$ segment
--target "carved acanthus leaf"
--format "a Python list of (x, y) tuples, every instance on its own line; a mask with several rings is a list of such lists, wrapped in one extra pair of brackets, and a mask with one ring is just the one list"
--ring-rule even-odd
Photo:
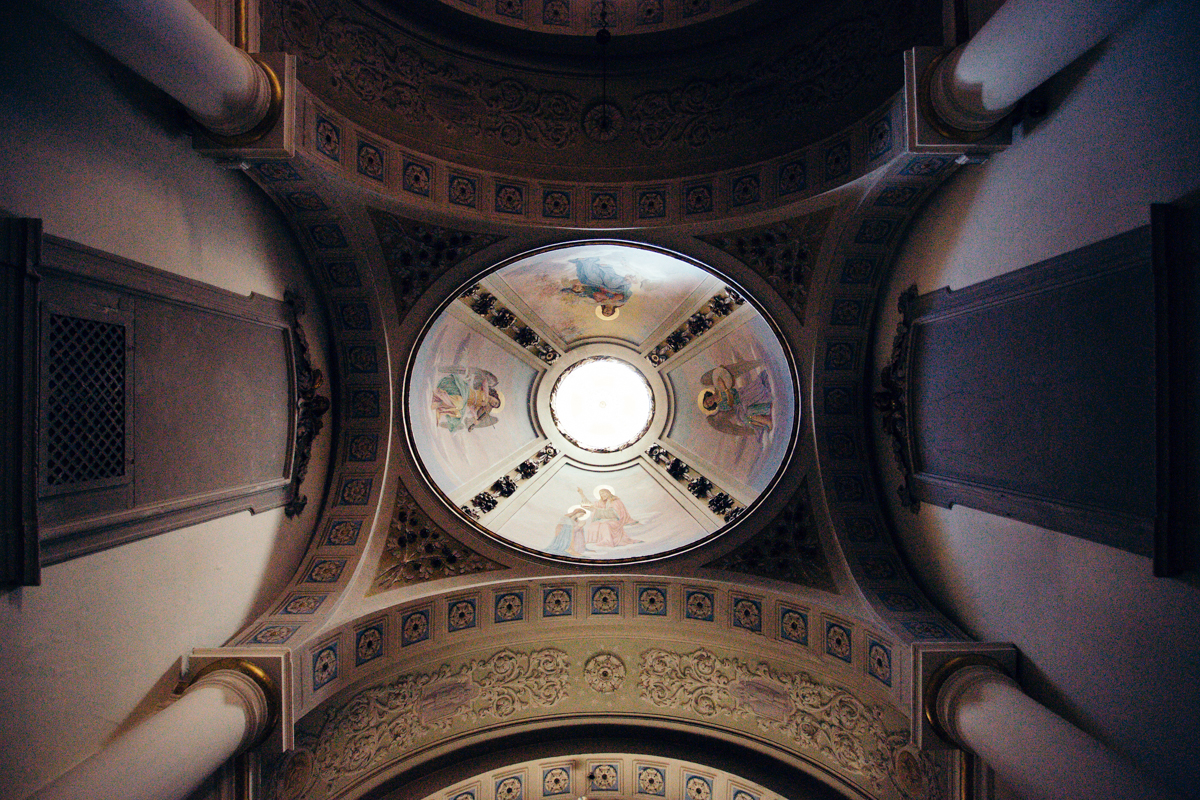
[(909, 353), (912, 324), (912, 307), (917, 297), (917, 286), (914, 284), (899, 296), (898, 307), (901, 316), (893, 341), (893, 348), (888, 362), (880, 371), (880, 389), (874, 393), (874, 403), (882, 418), (881, 423), (883, 430), (891, 439), (894, 458), (905, 477), (905, 483), (901, 483), (897, 490), (902, 506), (915, 513), (919, 510), (919, 502), (912, 494), (908, 486), (913, 473), (908, 425), (907, 400)]
[(391, 280), (399, 313), (403, 314), (438, 276), (464, 259), (505, 238), (498, 235), (451, 229), (400, 217), (380, 210), (367, 208), (368, 213), (374, 226)]
[(642, 652), (639, 682), (640, 699), (656, 707), (686, 710), (708, 720), (723, 717), (753, 720), (761, 729), (779, 732), (819, 760), (826, 760), (851, 773), (860, 774), (875, 787), (893, 786), (909, 797), (919, 792), (927, 800), (946, 797), (941, 774), (931, 757), (908, 749), (910, 735), (907, 728), (890, 728), (884, 723), (884, 707), (865, 703), (847, 689), (820, 682), (807, 673), (777, 671), (760, 662), (754, 669), (741, 659), (720, 657), (703, 647), (687, 654), (652, 648)]
[(401, 585), (460, 575), (501, 569), (505, 567), (477, 553), (434, 524), (420, 508), (404, 486), (400, 484), (386, 545), (373, 587), (373, 592), (383, 591)]
[(814, 262), (835, 210), (831, 207), (792, 220), (725, 233), (697, 237), (702, 241), (721, 249), (755, 271), (768, 281), (788, 303), (802, 323), (808, 296), (808, 287)]
[(285, 297), (291, 319), (292, 348), (295, 360), (295, 427), (294, 456), (288, 500), (284, 507), (285, 515), (290, 518), (300, 515), (307, 505), (307, 497), (300, 492), (310, 462), (313, 443), (323, 428), (322, 418), (331, 406), (330, 399), (316, 392), (323, 386), (323, 372), (312, 365), (310, 348), (299, 318), (305, 313), (305, 301), (299, 294), (287, 290)]
[(311, 770), (318, 779), (333, 787), (405, 754), (413, 744), (430, 733), (449, 730), (455, 723), (476, 723), (488, 720), (501, 720), (530, 709), (553, 707), (568, 697), (569, 663), (566, 652), (550, 648), (525, 653), (504, 649), (483, 660), (474, 660), (457, 667), (445, 664), (435, 671), (408, 673), (359, 692), (347, 702), (327, 711), (316, 732), (301, 732), (298, 744), (312, 753)]
[(710, 568), (727, 570), (795, 583), (835, 593), (836, 587), (818, 536), (811, 510), (807, 479), (806, 477), (795, 495), (778, 517), (752, 538), (731, 552), (707, 564)]

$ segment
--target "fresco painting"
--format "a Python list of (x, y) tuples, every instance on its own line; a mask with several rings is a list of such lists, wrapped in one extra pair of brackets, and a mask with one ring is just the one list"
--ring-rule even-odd
[(773, 425), (772, 412), (772, 390), (769, 374), (761, 361), (746, 361), (717, 367), (705, 373), (700, 380), (703, 387), (698, 396), (697, 403), (709, 425), (721, 432), (739, 436), (761, 436), (770, 433)]
[(709, 459), (716, 468), (756, 491), (763, 491), (783, 461), (791, 431), (782, 421), (790, 421), (794, 414), (794, 396), (788, 365), (781, 346), (765, 320), (756, 316), (721, 338), (710, 341), (694, 357), (665, 373), (675, 397), (695, 399), (680, 403), (667, 438)]
[(505, 348), (450, 315), (443, 314), (430, 331), (414, 365), (408, 407), (414, 435), (424, 465), (443, 492), (454, 492), (469, 480), (537, 438), (529, 413), (529, 395), (537, 371)]
[(639, 464), (612, 472), (589, 471), (571, 464), (563, 467), (532, 495), (519, 510), (496, 531), (499, 535), (521, 546), (555, 555), (598, 560), (633, 558), (659, 553), (687, 545), (709, 533), (688, 511)]
[(451, 366), (439, 366), (439, 372), (445, 376), (440, 378), (433, 392), (432, 407), (437, 417), (438, 426), (453, 432), (467, 432), (497, 424), (504, 401), (503, 396), (498, 387), (500, 381), (494, 373), (477, 367)]
[(522, 300), (538, 319), (527, 320), (540, 329), (553, 331), (568, 345), (587, 337), (599, 336), (617, 338), (639, 347), (666, 320), (679, 313), (679, 306), (706, 281), (712, 283), (714, 293), (722, 284), (695, 267), (665, 254), (615, 245), (587, 245), (560, 249), (526, 258), (484, 281), (493, 284), (503, 293)]

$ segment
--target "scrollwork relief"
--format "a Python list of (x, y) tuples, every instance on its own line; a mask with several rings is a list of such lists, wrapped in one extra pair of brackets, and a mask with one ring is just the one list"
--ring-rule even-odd
[(487, 78), (477, 72), (464, 70), (456, 60), (433, 60), (399, 39), (386, 25), (348, 16), (340, 3), (327, 0), (284, 0), (278, 3), (268, 21), (274, 24), (283, 48), (297, 53), (304, 61), (323, 64), (330, 72), (331, 85), (359, 101), (413, 119), (431, 120), (450, 133), (491, 139), (510, 146), (531, 144), (550, 149), (560, 149), (573, 143), (581, 133), (580, 122), (583, 106), (579, 97), (565, 92), (537, 88), (513, 77)]
[(525, 653), (504, 649), (483, 660), (474, 660), (457, 667), (446, 664), (431, 672), (408, 673), (361, 691), (348, 701), (327, 711), (316, 730), (302, 733), (297, 744), (311, 752), (311, 769), (317, 778), (331, 786), (356, 777), (404, 754), (414, 743), (432, 733), (449, 730), (455, 723), (473, 724), (506, 719), (527, 710), (553, 707), (568, 698), (569, 664), (565, 651), (548, 648)]
[(562, 79), (545, 86), (495, 70), (476, 70), (431, 48), (412, 45), (396, 27), (376, 17), (355, 13), (351, 4), (330, 0), (273, 0), (264, 9), (264, 40), (268, 47), (296, 53), (306, 67), (319, 67), (332, 90), (354, 101), (408, 120), (426, 120), (451, 136), (479, 138), (507, 146), (555, 151), (576, 150), (592, 141), (619, 140), (656, 151), (669, 147), (697, 150), (719, 141), (721, 147), (750, 130), (811, 127), (814, 111), (842, 103), (865, 85), (874, 87), (883, 82), (890, 58), (913, 43), (920, 26), (905, 3), (883, 0), (873, 3), (869, 13), (846, 16), (817, 31), (791, 34), (791, 47), (718, 74), (692, 75), (676, 84), (637, 93), (614, 88), (621, 102), (589, 103), (589, 89), (578, 83), (581, 93), (562, 86)]
[[(865, 703), (847, 689), (820, 682), (807, 673), (778, 671), (762, 663), (753, 667), (738, 658), (723, 658), (703, 648), (687, 653), (676, 653), (653, 647), (641, 653), (639, 691), (641, 700), (656, 707), (684, 710), (709, 719), (721, 717), (754, 721), (761, 729), (773, 731), (793, 741), (799, 749), (850, 773), (861, 775), (876, 788), (891, 786), (908, 796), (919, 786), (926, 798), (943, 798), (946, 791), (932, 758), (908, 750), (910, 735), (907, 728), (890, 728), (884, 721), (884, 707)], [(897, 774), (902, 764), (906, 774)]]
[(287, 291), (285, 297), (291, 319), (292, 346), (295, 360), (296, 396), (295, 405), (296, 421), (295, 426), (294, 459), (288, 499), (284, 507), (285, 515), (290, 518), (300, 515), (307, 505), (307, 496), (302, 494), (300, 488), (306, 476), (314, 441), (323, 428), (323, 417), (332, 405), (327, 397), (317, 394), (324, 381), (322, 370), (313, 367), (308, 341), (298, 318), (305, 313), (305, 301), (298, 293)]

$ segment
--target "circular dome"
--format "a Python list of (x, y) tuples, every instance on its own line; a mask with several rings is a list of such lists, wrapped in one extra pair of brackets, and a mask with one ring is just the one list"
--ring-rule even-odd
[(450, 505), (497, 541), (535, 555), (583, 563), (655, 559), (695, 547), (725, 529), (768, 489), (790, 454), (798, 406), (796, 383), (787, 353), (768, 320), (716, 274), (675, 255), (647, 247), (606, 241), (560, 246), (526, 254), (495, 269), (447, 304), (423, 335), (410, 364), (407, 405), (410, 440), (427, 480)]

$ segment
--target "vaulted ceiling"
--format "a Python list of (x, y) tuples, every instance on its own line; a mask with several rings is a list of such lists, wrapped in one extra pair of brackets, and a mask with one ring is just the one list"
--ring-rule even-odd
[[(241, 632), (235, 643), (292, 649), (298, 750), (273, 767), (279, 797), (553, 798), (565, 774), (573, 794), (751, 800), (780, 796), (949, 797), (962, 777), (957, 756), (917, 751), (910, 734), (911, 641), (963, 638), (911, 581), (881, 509), (867, 415), (873, 316), (895, 247), (923, 201), (955, 168), (952, 157), (907, 152), (900, 51), (941, 38), (940, 8), (920, 2), (822, 3), (609, 3), (612, 38), (601, 63), (592, 6), (557, 1), (358, 3), (347, 0), (271, 0), (262, 4), (263, 48), (296, 52), (302, 93), (297, 156), (252, 163), (249, 173), (284, 212), (309, 257), (331, 321), (337, 448), (322, 519), (301, 570), (277, 607)], [(620, 352), (661, 388), (665, 422), (630, 452), (586, 456), (564, 444), (538, 399), (563, 365), (593, 353)], [(624, 534), (673, 542), (655, 552), (602, 540), (596, 520), (610, 516), (601, 483), (628, 506)], [(808, 788), (730, 769), (730, 753), (805, 774)], [(723, 422), (719, 427), (697, 399), (727, 376)], [(697, 270), (678, 285), (637, 253)], [(584, 548), (554, 549), (558, 524), (568, 543), (575, 518)], [(709, 759), (689, 751), (688, 741), (713, 747)], [(490, 741), (504, 741), (503, 755), (485, 756)], [(595, 126), (599, 106), (612, 126)], [(552, 738), (578, 745), (545, 749)]]

